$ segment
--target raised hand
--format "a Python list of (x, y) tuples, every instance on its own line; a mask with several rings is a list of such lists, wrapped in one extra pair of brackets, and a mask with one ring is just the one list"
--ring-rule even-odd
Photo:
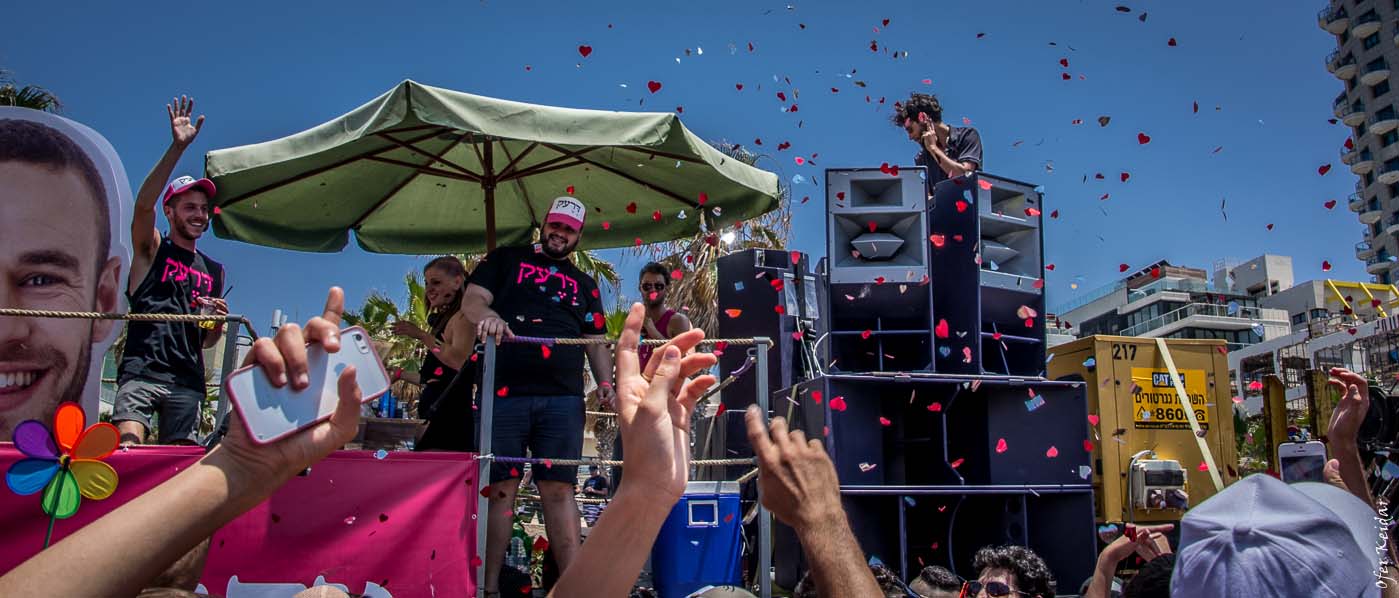
[(718, 360), (713, 354), (692, 352), (705, 335), (701, 329), (691, 329), (655, 350), (646, 370), (653, 374), (649, 381), (643, 377), (637, 349), (645, 313), (643, 306), (638, 303), (632, 306), (616, 348), (616, 408), (622, 441), (627, 448), (626, 475), (622, 489), (635, 484), (643, 485), (647, 490), (673, 502), (683, 494), (689, 473), (690, 441), (690, 418), (697, 401), (716, 380), (711, 374), (689, 379), (692, 375), (713, 366)]
[(1348, 448), (1356, 446), (1359, 429), (1367, 413), (1370, 400), (1367, 381), (1361, 376), (1344, 368), (1332, 368), (1329, 372), (1328, 384), (1337, 389), (1341, 398), (1334, 409), (1328, 426), (1327, 437), (1329, 442)]
[(192, 121), (191, 117), (193, 112), (194, 99), (182, 95), (180, 98), (172, 100), (172, 104), (167, 104), (167, 111), (169, 115), (173, 144), (181, 148), (187, 147), (195, 138), (202, 127), (205, 118), (202, 114)]
[(760, 471), (758, 482), (763, 506), (769, 509), (778, 519), (801, 532), (828, 526), (835, 521), (844, 522), (844, 512), (840, 501), (838, 475), (819, 439), (807, 439), (801, 429), (789, 431), (786, 419), (779, 417), (773, 418), (770, 424), (764, 425), (761, 412), (757, 406), (750, 406), (745, 414), (748, 439), (757, 458)]
[[(270, 444), (260, 445), (253, 443), (240, 418), (232, 418), (229, 432), (216, 450), (228, 453), (227, 461), (258, 484), (270, 484), (273, 488), (348, 442), (357, 432), (361, 397), (355, 377), (355, 367), (345, 367), (338, 380), (339, 404), (330, 419)], [(323, 315), (307, 322), (304, 329), (294, 324), (286, 324), (279, 329), (275, 339), (262, 338), (255, 342), (243, 365), (256, 364), (263, 368), (274, 386), (291, 385), (296, 391), (308, 387), (307, 344), (318, 343), (328, 354), (340, 351), (339, 327), (344, 303), (343, 291), (336, 286), (329, 291)]]

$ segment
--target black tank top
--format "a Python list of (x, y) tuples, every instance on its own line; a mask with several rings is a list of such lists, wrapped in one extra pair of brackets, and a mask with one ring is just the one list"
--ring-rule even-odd
[[(193, 323), (130, 321), (127, 327), (127, 336), (118, 379), (119, 385), (136, 377), (183, 386), (203, 392), (205, 383), (203, 353), (204, 329)], [(194, 314), (200, 311), (195, 298), (206, 296), (218, 297), (223, 294), (224, 268), (201, 252), (191, 252), (179, 247), (166, 237), (162, 241), (148, 272), (135, 291), (128, 296), (131, 313)]]

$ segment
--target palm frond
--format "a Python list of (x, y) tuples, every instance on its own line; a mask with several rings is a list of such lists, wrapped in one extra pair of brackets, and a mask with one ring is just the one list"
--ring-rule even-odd
[(55, 113), (61, 110), (62, 104), (56, 95), (41, 87), (32, 85), (21, 86), (16, 84), (11, 73), (5, 69), (0, 69), (0, 106), (12, 106), (28, 108)]

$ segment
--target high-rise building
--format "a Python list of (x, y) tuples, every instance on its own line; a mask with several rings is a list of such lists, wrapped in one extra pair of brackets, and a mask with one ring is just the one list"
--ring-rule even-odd
[(1348, 200), (1348, 206), (1365, 226), (1362, 239), (1356, 246), (1356, 256), (1364, 262), (1375, 283), (1390, 284), (1399, 277), (1399, 211), (1399, 110), (1396, 106), (1399, 94), (1391, 93), (1391, 67), (1399, 64), (1399, 0), (1333, 0), (1318, 13), (1318, 26), (1336, 37), (1337, 47), (1325, 60), (1326, 68), (1344, 83), (1344, 88), (1333, 102), (1333, 114), (1353, 130), (1350, 139), (1342, 149), (1341, 162), (1360, 178)]

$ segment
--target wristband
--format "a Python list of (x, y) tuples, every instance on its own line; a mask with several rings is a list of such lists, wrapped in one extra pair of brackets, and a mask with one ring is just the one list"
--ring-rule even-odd
[(603, 381), (598, 384), (599, 387), (606, 388), (612, 388), (612, 383), (608, 381)]

